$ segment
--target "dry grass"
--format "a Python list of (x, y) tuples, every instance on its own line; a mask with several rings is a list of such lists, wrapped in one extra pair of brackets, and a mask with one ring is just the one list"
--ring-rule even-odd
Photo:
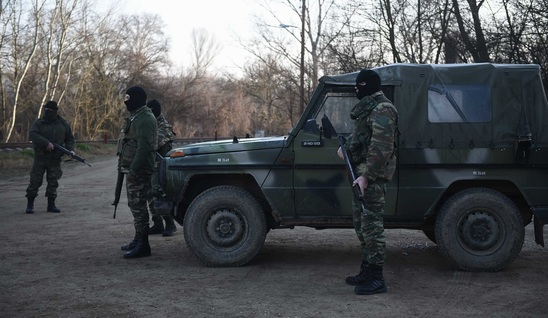
[[(4, 178), (17, 176), (30, 173), (34, 156), (34, 150), (30, 149), (22, 149), (24, 150), (4, 151), (0, 151), (0, 178), (4, 179)], [(80, 144), (76, 143), (76, 153), (87, 160), (96, 158), (110, 156), (114, 156), (116, 152), (116, 144), (90, 143)], [(68, 159), (65, 155), (64, 160)]]

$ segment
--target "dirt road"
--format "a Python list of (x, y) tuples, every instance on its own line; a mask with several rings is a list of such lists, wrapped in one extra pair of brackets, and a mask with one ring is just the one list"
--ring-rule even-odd
[(151, 236), (152, 257), (132, 260), (123, 259), (120, 247), (133, 238), (132, 218), (124, 194), (120, 203), (116, 220), (112, 218), (116, 159), (92, 162), (93, 168), (74, 162), (65, 163), (65, 173), (60, 183), (58, 206), (63, 212), (59, 214), (47, 213), (43, 184), (35, 205), (35, 214), (24, 214), (26, 203), (24, 195), (28, 180), (26, 175), (0, 180), (0, 317), (474, 317), (545, 317), (548, 310), (548, 250), (534, 244), (531, 225), (527, 227), (525, 244), (519, 256), (506, 270), (496, 273), (473, 273), (457, 271), (437, 253), (436, 247), (421, 232), (404, 230), (387, 230), (387, 264), (384, 271), (389, 293), (372, 296), (358, 296), (344, 282), (345, 276), (357, 273), (360, 261), (357, 241), (352, 230), (315, 230), (306, 228), (274, 230), (269, 233), (264, 247), (256, 259), (246, 266), (237, 268), (208, 268), (201, 266), (186, 247), (180, 225), (174, 237)]

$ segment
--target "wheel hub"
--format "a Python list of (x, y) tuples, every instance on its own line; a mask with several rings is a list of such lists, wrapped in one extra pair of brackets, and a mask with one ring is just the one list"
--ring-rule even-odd
[(461, 222), (460, 231), (460, 237), (463, 243), (474, 250), (486, 250), (495, 246), (500, 239), (500, 228), (494, 216), (487, 212), (472, 212)]
[(236, 213), (229, 210), (223, 209), (215, 212), (209, 219), (206, 226), (207, 234), (211, 242), (219, 246), (230, 246), (239, 241), (243, 234), (243, 224)]

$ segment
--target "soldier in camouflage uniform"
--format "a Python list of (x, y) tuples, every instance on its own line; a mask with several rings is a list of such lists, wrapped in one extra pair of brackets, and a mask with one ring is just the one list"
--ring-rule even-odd
[(30, 175), (30, 183), (26, 191), (27, 203), (26, 213), (30, 214), (33, 213), (34, 201), (42, 184), (44, 173), (46, 174), (47, 185), (45, 195), (48, 199), (47, 212), (59, 213), (61, 210), (56, 207), (55, 202), (57, 195), (58, 181), (61, 177), (63, 173), (61, 167), (61, 156), (64, 154), (55, 149), (53, 143), (63, 146), (74, 153), (74, 147), (75, 141), (70, 126), (62, 117), (57, 114), (58, 110), (58, 104), (54, 101), (48, 101), (43, 107), (43, 114), (42, 118), (35, 121), (32, 126), (29, 133), (29, 139), (33, 143), (35, 155), (32, 169)]
[(128, 205), (134, 217), (135, 237), (129, 244), (122, 246), (121, 250), (126, 251), (123, 258), (138, 258), (152, 255), (148, 239), (149, 229), (149, 218), (147, 204), (151, 191), (151, 176), (154, 170), (155, 162), (155, 152), (157, 140), (157, 122), (150, 109), (146, 105), (146, 94), (142, 87), (135, 86), (127, 89), (124, 102), (131, 115), (126, 120), (123, 130), (124, 136), (118, 143), (119, 169), (126, 174), (126, 181)]
[[(385, 260), (385, 244), (383, 219), (385, 200), (386, 185), (391, 179), (395, 171), (396, 162), (396, 153), (395, 142), (398, 116), (397, 111), (393, 105), (385, 96), (381, 90), (381, 81), (379, 75), (371, 70), (362, 70), (358, 75), (356, 81), (356, 91), (359, 102), (352, 110), (350, 116), (355, 122), (355, 129), (344, 145), (347, 151), (357, 177), (353, 184), (358, 184), (363, 195), (366, 210), (362, 211), (360, 202), (354, 197), (353, 210), (354, 227), (363, 251), (363, 257), (360, 274), (346, 278), (346, 284), (357, 285), (354, 290), (356, 294), (371, 294), (387, 292), (382, 271)], [(339, 157), (343, 158), (340, 148), (338, 152)]]
[[(158, 181), (158, 171), (156, 167), (152, 177), (152, 184), (153, 196), (149, 203), (149, 209), (151, 213), (153, 224), (149, 232), (150, 235), (157, 234), (161, 234), (164, 236), (173, 236), (177, 230), (175, 225), (173, 216), (171, 214), (161, 215), (156, 210), (154, 205), (156, 196), (161, 196), (163, 193)], [(163, 157), (171, 150), (174, 133), (170, 124), (165, 118), (162, 112), (161, 105), (157, 100), (153, 99), (146, 104), (152, 111), (157, 120), (158, 128), (157, 153)], [(162, 217), (166, 224), (165, 229), (163, 224)]]

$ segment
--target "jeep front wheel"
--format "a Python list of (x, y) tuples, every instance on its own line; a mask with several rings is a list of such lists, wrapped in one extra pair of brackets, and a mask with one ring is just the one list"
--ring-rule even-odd
[(511, 263), (518, 255), (523, 245), (525, 233), (524, 225), (518, 209), (514, 203), (504, 195), (494, 190), (483, 188), (474, 188), (456, 193), (443, 205), (436, 222), (435, 232), (438, 248), (442, 254), (453, 262), (458, 268), (468, 271), (498, 271), (503, 269)]
[(202, 192), (190, 205), (185, 216), (183, 225), (185, 241), (189, 248), (204, 265), (212, 267), (223, 266), (240, 266), (246, 264), (256, 256), (264, 244), (267, 230), (265, 215), (260, 205), (252, 195), (240, 188), (229, 186), (218, 186)]

